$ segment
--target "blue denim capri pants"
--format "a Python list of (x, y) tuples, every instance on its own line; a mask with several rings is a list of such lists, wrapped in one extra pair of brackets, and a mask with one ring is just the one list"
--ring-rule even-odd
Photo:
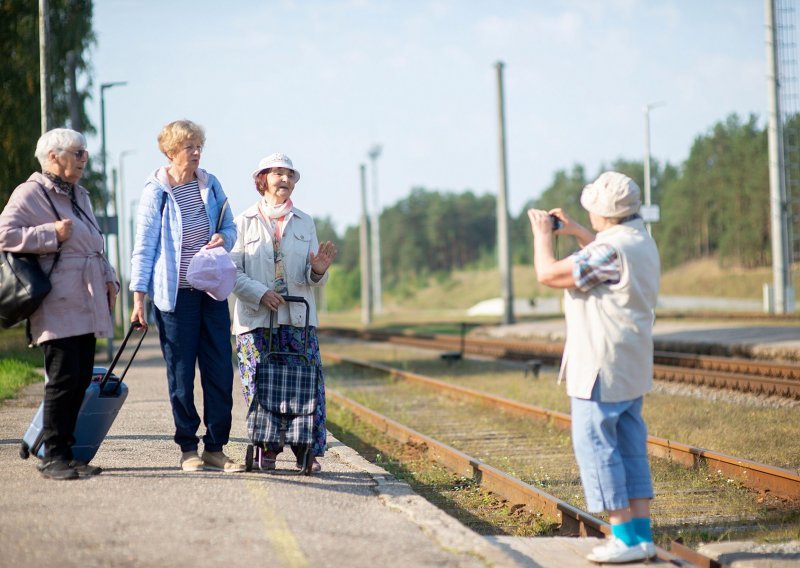
[(622, 402), (600, 402), (600, 381), (596, 380), (590, 400), (571, 397), (572, 438), (576, 459), (578, 463), (588, 511), (594, 513), (628, 508), (630, 499), (650, 498), (654, 496), (647, 452), (647, 429), (641, 413), (644, 397)]

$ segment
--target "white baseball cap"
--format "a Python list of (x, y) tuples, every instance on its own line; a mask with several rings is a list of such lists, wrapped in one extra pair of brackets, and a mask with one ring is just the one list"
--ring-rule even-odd
[(186, 277), (189, 284), (196, 289), (204, 291), (214, 299), (220, 301), (225, 300), (232, 291), (235, 285), (237, 273), (236, 266), (223, 246), (209, 249), (204, 247), (192, 258), (188, 267)]
[(295, 175), (294, 180), (295, 182), (299, 181), (300, 176), (300, 172), (294, 167), (290, 158), (284, 154), (280, 153), (273, 153), (261, 159), (258, 164), (258, 168), (252, 172), (252, 178), (255, 180), (258, 174), (267, 169), (272, 168), (286, 168), (292, 170)]
[(580, 200), (582, 206), (587, 210), (603, 217), (612, 218), (624, 218), (639, 211), (641, 204), (641, 191), (637, 184), (629, 177), (618, 172), (609, 171), (603, 173), (593, 182), (585, 186), (582, 192)]

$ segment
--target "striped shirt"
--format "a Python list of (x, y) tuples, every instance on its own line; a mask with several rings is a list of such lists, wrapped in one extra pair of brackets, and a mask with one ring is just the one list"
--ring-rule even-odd
[(182, 242), (180, 254), (179, 288), (192, 288), (186, 279), (188, 267), (193, 257), (209, 241), (209, 219), (203, 202), (200, 193), (198, 181), (194, 181), (173, 188), (173, 193), (181, 215), (182, 235)]
[(573, 262), (573, 276), (577, 287), (581, 292), (586, 292), (599, 284), (614, 284), (619, 282), (621, 277), (621, 268), (619, 259), (616, 249), (606, 243), (592, 243), (581, 250), (571, 255)]

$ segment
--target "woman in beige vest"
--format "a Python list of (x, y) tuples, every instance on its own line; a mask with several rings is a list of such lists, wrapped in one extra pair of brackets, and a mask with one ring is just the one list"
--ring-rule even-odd
[[(652, 328), (660, 275), (658, 250), (638, 213), (641, 204), (639, 187), (628, 176), (615, 172), (606, 172), (582, 191), (581, 204), (588, 212), (594, 233), (577, 223), (560, 209), (546, 211), (531, 209), (528, 213), (534, 237), (534, 262), (539, 283), (564, 290), (567, 333), (561, 376), (566, 378), (572, 409), (572, 438), (588, 508), (592, 512), (608, 511), (613, 534), (607, 543), (597, 547), (586, 558), (601, 563), (621, 563), (646, 559), (656, 555), (650, 524), (650, 500), (654, 497), (646, 447), (647, 430), (641, 412), (644, 394), (651, 389), (653, 356)], [(558, 261), (552, 252), (553, 216), (562, 223), (556, 234), (574, 236), (582, 249), (564, 259)]]

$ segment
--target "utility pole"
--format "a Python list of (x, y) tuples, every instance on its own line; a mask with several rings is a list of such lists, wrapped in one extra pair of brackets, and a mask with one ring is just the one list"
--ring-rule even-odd
[[(659, 106), (663, 106), (664, 102), (657, 102), (644, 105), (645, 127), (645, 144), (644, 167), (644, 192), (645, 204), (649, 211), (651, 204), (651, 175), (650, 168), (651, 164), (650, 153), (650, 119), (649, 121), (650, 110)], [(650, 222), (646, 222), (647, 231), (652, 235), (652, 226)]]
[[(109, 197), (107, 171), (107, 163), (105, 119), (105, 98), (104, 94), (106, 89), (127, 84), (127, 82), (113, 82), (111, 83), (103, 83), (100, 87), (101, 111), (101, 150), (102, 172), (103, 194), (103, 219), (104, 223), (102, 227), (105, 237), (105, 249), (107, 256), (109, 253), (109, 233), (112, 227), (109, 221), (108, 209)], [(113, 334), (108, 340), (107, 347), (107, 354), (109, 362), (112, 361), (114, 353), (113, 340)]]
[(792, 289), (790, 272), (791, 260), (787, 235), (787, 206), (784, 164), (783, 132), (779, 93), (778, 66), (778, 57), (776, 39), (776, 21), (774, 7), (774, 0), (765, 0), (767, 41), (768, 113), (768, 140), (770, 195), (771, 238), (773, 273), (773, 300), (770, 304), (774, 313), (783, 314), (789, 311), (789, 293)]
[(371, 315), (370, 270), (370, 258), (368, 230), (367, 190), (366, 185), (366, 166), (361, 163), (360, 168), (361, 200), (362, 208), (359, 233), (360, 251), (361, 287), (361, 303), (362, 323), (366, 326), (371, 323)]
[[(120, 241), (121, 225), (121, 218), (119, 214), (119, 210), (118, 177), (116, 168), (112, 168), (112, 180), (114, 212), (117, 219), (117, 233), (115, 236), (115, 251), (117, 276), (120, 282), (120, 295), (124, 295), (124, 289), (125, 281), (122, 275), (121, 245)], [(115, 304), (115, 318), (118, 326), (124, 328), (125, 324), (124, 321), (126, 310), (125, 302), (120, 302), (119, 299)]]
[(371, 222), (371, 229), (372, 239), (371, 243), (372, 261), (372, 275), (373, 309), (375, 314), (379, 316), (382, 312), (382, 288), (381, 265), (380, 234), (380, 210), (378, 192), (377, 158), (381, 155), (382, 146), (376, 144), (368, 152), (372, 166), (373, 211)]
[(48, 45), (48, 13), (47, 0), (39, 0), (39, 49), (40, 71), (40, 97), (41, 119), (41, 135), (50, 130), (49, 115), (49, 100), (48, 67), (47, 51)]
[(507, 325), (514, 323), (513, 300), (513, 289), (511, 259), (509, 241), (509, 220), (507, 204), (507, 171), (504, 102), (503, 81), (503, 62), (499, 61), (496, 64), (498, 107), (498, 118), (499, 172), (499, 183), (497, 205), (497, 231), (498, 259), (501, 278), (503, 309), (502, 322)]

